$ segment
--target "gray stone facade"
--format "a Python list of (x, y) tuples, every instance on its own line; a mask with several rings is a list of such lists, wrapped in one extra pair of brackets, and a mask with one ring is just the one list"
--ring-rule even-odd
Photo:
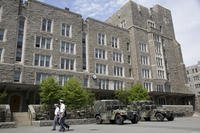
[(195, 101), (196, 106), (196, 110), (200, 112), (200, 62), (199, 62), (195, 65), (194, 65), (186, 67), (187, 79), (187, 84), (186, 84), (195, 95), (196, 103)]
[[(11, 104), (12, 111), (22, 111), (26, 109), (28, 104), (39, 103), (38, 94), (38, 85), (41, 80), (48, 76), (55, 76), (61, 84), (70, 77), (74, 76), (81, 80), (85, 87), (97, 90), (115, 90), (131, 86), (135, 82), (139, 81), (143, 83), (145, 88), (152, 92), (189, 93), (184, 85), (186, 77), (182, 56), (181, 49), (175, 38), (171, 14), (169, 10), (158, 5), (150, 9), (137, 4), (131, 1), (127, 3), (115, 13), (105, 22), (98, 21), (91, 18), (84, 20), (80, 14), (74, 13), (67, 9), (62, 9), (34, 0), (29, 0), (25, 3), (20, 3), (20, 0), (9, 1), (5, 0), (1, 0), (0, 3), (2, 11), (0, 25), (0, 29), (4, 29), (4, 40), (0, 42), (0, 49), (2, 49), (0, 64), (0, 90), (7, 90), (9, 95), (5, 102)], [(164, 104), (170, 104), (164, 96), (156, 98), (157, 103)], [(18, 100), (17, 104), (13, 102)], [(15, 105), (20, 107), (12, 106)]]

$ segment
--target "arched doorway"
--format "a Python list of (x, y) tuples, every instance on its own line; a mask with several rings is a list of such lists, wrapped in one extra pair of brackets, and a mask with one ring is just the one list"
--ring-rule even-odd
[(19, 112), (20, 111), (21, 97), (22, 96), (16, 95), (12, 95), (10, 98), (10, 107), (12, 112)]

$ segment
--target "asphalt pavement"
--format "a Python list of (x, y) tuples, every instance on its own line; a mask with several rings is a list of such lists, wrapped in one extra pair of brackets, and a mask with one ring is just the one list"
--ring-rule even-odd
[[(97, 125), (97, 124), (77, 125), (71, 125), (69, 131), (64, 131), (67, 133), (67, 132), (72, 133), (200, 133), (200, 117), (184, 117), (182, 118), (177, 118), (176, 117), (174, 121), (166, 121), (162, 122), (152, 121), (149, 122), (141, 121), (137, 124), (132, 124), (128, 121), (126, 121), (124, 125), (106, 124)], [(32, 127), (21, 127), (6, 129), (0, 129), (0, 133), (59, 133), (58, 129), (60, 128), (58, 126), (56, 131), (51, 131), (52, 127), (48, 126), (49, 127), (36, 127), (30, 126)]]

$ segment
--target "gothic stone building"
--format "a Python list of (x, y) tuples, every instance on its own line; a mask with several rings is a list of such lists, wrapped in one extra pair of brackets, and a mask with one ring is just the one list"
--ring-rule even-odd
[(197, 64), (190, 66), (186, 67), (187, 77), (187, 84), (186, 84), (191, 90), (195, 95), (195, 104), (196, 110), (200, 111), (200, 60)]
[(176, 42), (173, 26), (171, 14), (169, 10), (161, 6), (157, 5), (149, 9), (130, 1), (121, 8), (104, 22), (99, 21), (92, 18), (83, 19), (81, 15), (70, 11), (68, 8), (62, 9), (34, 0), (28, 0), (24, 4), (22, 0), (0, 0), (0, 92), (6, 90), (8, 95), (4, 102), (10, 104), (12, 111), (22, 111), (26, 110), (28, 104), (32, 104), (39, 103), (38, 90), (40, 82), (48, 76), (54, 76), (62, 86), (66, 80), (73, 76), (78, 78), (84, 86), (94, 91), (98, 99), (106, 98), (110, 98), (115, 90), (129, 87), (136, 82), (141, 82), (148, 91), (154, 101), (159, 104), (188, 104), (189, 101), (193, 103), (193, 95), (187, 89), (185, 85), (186, 80), (185, 67), (183, 62), (180, 44)]

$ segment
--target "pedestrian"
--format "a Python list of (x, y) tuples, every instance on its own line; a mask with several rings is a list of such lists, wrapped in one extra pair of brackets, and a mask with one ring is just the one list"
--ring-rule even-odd
[(60, 127), (59, 131), (63, 131), (64, 132), (65, 131), (65, 127), (68, 128), (69, 131), (69, 124), (68, 126), (65, 122), (66, 114), (66, 110), (65, 105), (63, 100), (59, 100), (60, 102), (60, 121), (59, 119), (60, 123)]
[(54, 104), (55, 109), (54, 114), (53, 128), (52, 130), (55, 131), (56, 129), (56, 125), (60, 123), (57, 122), (59, 122), (60, 114), (60, 105), (58, 104)]

